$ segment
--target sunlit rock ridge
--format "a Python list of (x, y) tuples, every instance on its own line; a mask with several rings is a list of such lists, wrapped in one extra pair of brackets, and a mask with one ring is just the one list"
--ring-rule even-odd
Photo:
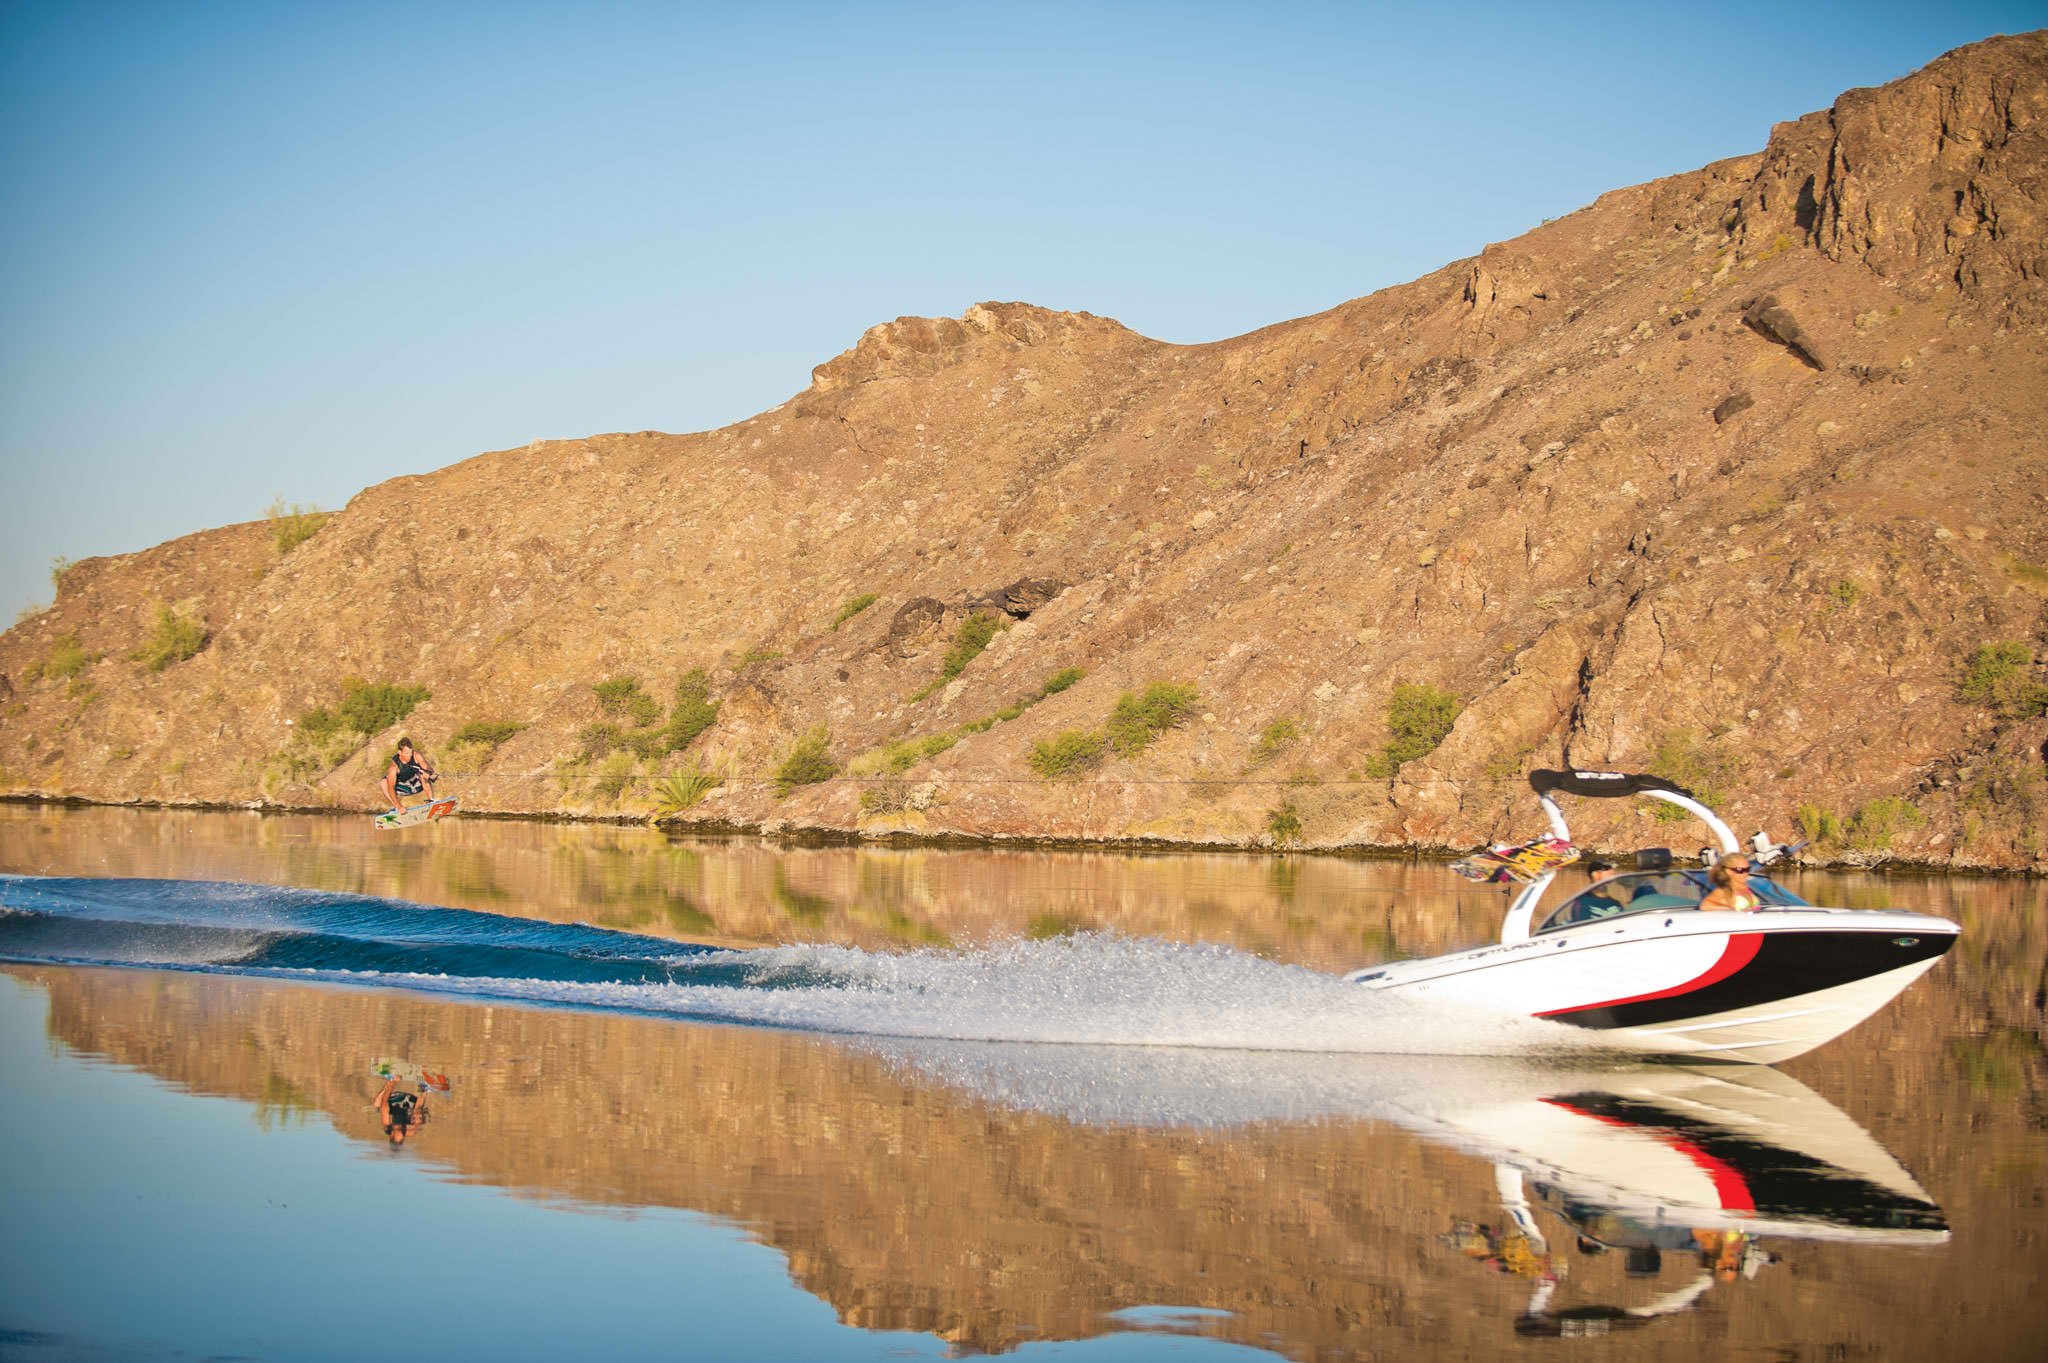
[[(452, 788), (476, 811), (636, 816), (653, 812), (660, 779), (696, 767), (728, 778), (681, 817), (743, 827), (936, 836), (1449, 847), (1530, 829), (1521, 775), (1536, 765), (1659, 768), (1720, 794), (1735, 824), (1793, 836), (1801, 805), (1822, 856), (2044, 867), (2042, 663), (2048, 649), (2048, 33), (1989, 39), (1776, 129), (1763, 151), (1628, 189), (1408, 284), (1212, 345), (1168, 346), (1099, 317), (1001, 302), (876, 326), (783, 405), (722, 431), (543, 441), (368, 488), (288, 554), (258, 522), (73, 566), (51, 607), (0, 635), (0, 790), (20, 795), (367, 808), (399, 728), (450, 760)], [(1100, 733), (1119, 697), (1161, 681), (1195, 689), (1192, 712), (1150, 744), (1047, 779), (1032, 750), (1068, 732)], [(307, 746), (299, 717), (338, 703), (348, 676), (432, 691), (393, 729)], [(1406, 684), (1452, 692), (1462, 708), (1440, 747), (1383, 774), (1393, 692)], [(659, 751), (677, 679), (701, 668), (717, 720), (680, 751)], [(205, 628), (204, 647), (155, 671), (138, 657), (165, 608)], [(782, 788), (770, 779), (803, 736), (820, 732), (839, 778)], [(1618, 846), (1669, 838), (1619, 807), (1587, 819), (1588, 840)], [(948, 682), (944, 663), (976, 613), (1008, 625)], [(628, 676), (656, 707), (607, 716), (595, 684)], [(1978, 649), (2004, 647), (1997, 695), (1960, 689)], [(465, 724), (524, 724), (498, 745), (446, 746)], [(606, 721), (640, 745), (604, 755)], [(1048, 696), (1045, 681), (1072, 667), (1087, 675)]]

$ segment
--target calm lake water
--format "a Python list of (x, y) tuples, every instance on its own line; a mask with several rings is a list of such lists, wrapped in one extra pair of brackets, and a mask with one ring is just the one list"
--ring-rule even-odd
[[(1776, 1069), (1629, 1065), (1560, 1047), (1555, 1028), (1501, 1025), (1342, 987), (1337, 971), (1489, 940), (1503, 899), (1432, 864), (1323, 858), (785, 846), (754, 840), (672, 840), (651, 829), (473, 821), (381, 834), (359, 818), (0, 806), (0, 1244), (0, 1358), (341, 1357), (400, 1347), (447, 1357), (900, 1358), (988, 1353), (1085, 1358), (1450, 1358), (2038, 1359), (2048, 1332), (2040, 1269), (2048, 1207), (2047, 890), (2040, 882), (1803, 874), (1787, 883), (1813, 901), (1938, 912), (1964, 924), (1963, 943), (1887, 1011), (1831, 1046)], [(394, 1148), (374, 1110), (383, 1062), (423, 1097), (429, 1119)]]

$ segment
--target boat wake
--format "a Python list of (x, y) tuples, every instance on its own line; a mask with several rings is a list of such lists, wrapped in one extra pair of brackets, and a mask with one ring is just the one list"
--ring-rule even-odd
[(1090, 934), (1047, 941), (1009, 941), (972, 949), (882, 953), (822, 944), (727, 951), (604, 929), (308, 890), (207, 882), (0, 876), (0, 958), (31, 962), (160, 968), (377, 986), (522, 1004), (614, 1010), (874, 1038), (1245, 1051), (1439, 1055), (1584, 1055), (1602, 1048), (1579, 1029), (1361, 989), (1332, 976), (1224, 947)]

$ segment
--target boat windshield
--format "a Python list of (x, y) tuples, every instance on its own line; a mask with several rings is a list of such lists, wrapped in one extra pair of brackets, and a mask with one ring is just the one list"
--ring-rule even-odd
[[(1537, 929), (1538, 934), (1590, 921), (1650, 911), (1696, 910), (1711, 885), (1705, 870), (1675, 870), (1662, 872), (1622, 874), (1591, 886), (1559, 905)], [(1760, 874), (1752, 874), (1747, 884), (1764, 905), (1776, 907), (1807, 907), (1806, 902)]]

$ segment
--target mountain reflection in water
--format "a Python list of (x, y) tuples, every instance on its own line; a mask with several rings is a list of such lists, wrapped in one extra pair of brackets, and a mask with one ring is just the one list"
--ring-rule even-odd
[[(2033, 1358), (2048, 1326), (2034, 1242), (2048, 1181), (2048, 1071), (2040, 1041), (2040, 992), (2048, 975), (2048, 894), (2038, 882), (1842, 875), (1814, 891), (1831, 902), (1934, 911), (1964, 923), (1964, 942), (1917, 988), (1851, 1035), (1774, 1073), (1605, 1066), (1596, 1055), (1527, 1060), (1175, 1048), (1167, 1040), (1274, 1046), (1272, 998), (1298, 988), (1278, 1020), (1314, 1045), (1324, 975), (1374, 958), (1445, 950), (1491, 937), (1500, 902), (1423, 863), (672, 842), (648, 830), (474, 823), (381, 845), (349, 819), (0, 807), (0, 869), (33, 876), (269, 882), (222, 889), (80, 883), (81, 910), (13, 923), (14, 978), (48, 997), (48, 1031), (66, 1047), (247, 1108), (261, 1132), (333, 1127), (356, 1150), (464, 1185), (460, 1221), (487, 1228), (493, 1189), (562, 1209), (685, 1209), (719, 1218), (780, 1253), (790, 1279), (849, 1325), (939, 1336), (955, 1351), (1002, 1351), (1139, 1329), (1185, 1331), (1297, 1357), (1485, 1357), (1558, 1345), (1523, 1335), (1630, 1332), (1650, 1353), (1888, 1359), (1966, 1347), (1975, 1359)], [(425, 1129), (393, 1153), (372, 1111), (380, 1056), (452, 1076)], [(1441, 1016), (1426, 1036), (1401, 1018), (1379, 1038), (1385, 1050), (1494, 1046)], [(704, 1025), (646, 1005), (673, 990), (697, 990), (695, 1016), (775, 1025)], [(359, 983), (398, 965), (405, 990), (306, 984), (305, 969)], [(284, 1249), (339, 1231), (300, 1224)], [(508, 1286), (508, 1292), (551, 1301), (556, 1284)], [(785, 1011), (804, 1001), (840, 1010), (828, 1019)], [(1218, 989), (1268, 1005), (1218, 1009)], [(117, 957), (139, 970), (53, 964)], [(0, 1329), (36, 1324), (10, 1308)]]
[[(405, 1151), (458, 1181), (601, 1207), (684, 1207), (733, 1221), (786, 1256), (791, 1278), (855, 1326), (940, 1334), (957, 1347), (993, 1351), (1128, 1328), (1132, 1308), (1175, 1305), (1174, 1328), (1306, 1356), (1431, 1352), (1447, 1358), (1493, 1357), (1523, 1323), (1598, 1304), (1647, 1302), (1689, 1289), (1706, 1253), (1666, 1252), (1660, 1276), (1630, 1275), (1624, 1255), (1581, 1252), (1622, 1221), (1657, 1232), (1745, 1233), (1783, 1263), (1713, 1294), (1723, 1307), (1657, 1321), (1674, 1346), (1722, 1341), (1756, 1349), (1824, 1338), (1888, 1358), (1901, 1338), (1932, 1341), (1943, 1295), (1983, 1298), (2031, 1277), (2031, 1268), (1913, 1252), (1944, 1240), (1943, 1211), (1859, 1124), (1802, 1084), (1774, 1071), (1532, 1064), (1494, 1061), (834, 1038), (625, 1015), (525, 1009), (245, 978), (40, 966), (9, 969), (49, 993), (51, 1033), (70, 1048), (295, 1120), (324, 1120), (363, 1146), (383, 1147), (364, 1058), (396, 1050), (455, 1076), (432, 1124)], [(1585, 1241), (1496, 1255), (1503, 1263), (1547, 1260), (1535, 1277), (1475, 1271), (1467, 1226), (1492, 1224), (1497, 1245), (1561, 1210), (1583, 1225)], [(1839, 1310), (1810, 1301), (1814, 1273), (1834, 1284)], [(1897, 1317), (1869, 1315), (1870, 1300), (1897, 1302)], [(1531, 1284), (1551, 1294), (1533, 1313)], [(1983, 1321), (1988, 1344), (2010, 1336)]]

